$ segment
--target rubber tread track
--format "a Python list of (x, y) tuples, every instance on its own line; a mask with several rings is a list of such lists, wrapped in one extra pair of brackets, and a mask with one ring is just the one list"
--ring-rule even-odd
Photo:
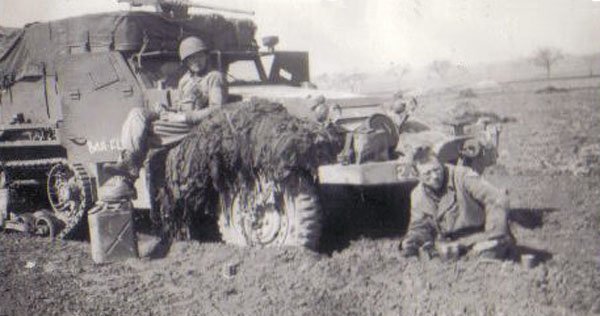
[(91, 179), (84, 167), (80, 164), (69, 165), (67, 160), (63, 158), (48, 158), (50, 159), (28, 160), (21, 161), (16, 160), (0, 162), (0, 168), (8, 170), (10, 175), (11, 169), (29, 169), (46, 168), (51, 169), (54, 165), (63, 164), (73, 170), (75, 176), (79, 185), (82, 190), (82, 200), (76, 211), (71, 213), (69, 219), (63, 223), (65, 225), (56, 236), (57, 239), (66, 239), (71, 238), (78, 229), (80, 224), (82, 223), (88, 209), (93, 205), (94, 201)]
[(71, 166), (78, 183), (83, 194), (81, 194), (82, 200), (75, 212), (72, 212), (64, 227), (56, 236), (57, 239), (66, 239), (71, 238), (78, 229), (84, 218), (88, 210), (94, 204), (91, 179), (82, 164), (73, 164)]

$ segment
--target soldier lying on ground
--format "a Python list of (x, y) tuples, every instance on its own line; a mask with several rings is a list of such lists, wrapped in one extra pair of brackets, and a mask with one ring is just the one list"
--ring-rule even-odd
[(415, 155), (414, 162), (420, 182), (411, 194), (411, 217), (408, 231), (401, 245), (402, 255), (406, 257), (419, 255), (419, 249), (430, 255), (438, 254), (444, 257), (456, 257), (462, 252), (472, 250), (482, 256), (500, 259), (508, 256), (514, 242), (507, 223), (508, 199), (506, 193), (494, 187), (471, 169), (463, 166), (443, 165), (430, 150), (422, 150)]
[[(124, 149), (118, 162), (114, 164), (106, 166), (105, 170), (109, 173), (124, 176), (133, 196), (133, 184), (139, 175), (139, 171), (150, 148), (176, 144), (199, 122), (211, 112), (226, 102), (227, 96), (226, 80), (221, 72), (213, 71), (207, 72), (208, 66), (208, 48), (202, 40), (196, 37), (189, 37), (181, 41), (179, 48), (180, 59), (188, 70), (179, 81), (177, 92), (178, 100), (170, 109), (165, 106), (159, 109), (135, 108), (130, 111), (122, 127), (121, 144)], [(172, 127), (160, 129), (161, 126)]]

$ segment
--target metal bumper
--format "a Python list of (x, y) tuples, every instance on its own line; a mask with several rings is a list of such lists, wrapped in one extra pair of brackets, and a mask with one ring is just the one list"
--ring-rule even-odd
[(340, 185), (354, 185), (361, 186), (395, 184), (416, 184), (418, 180), (414, 175), (408, 162), (397, 161), (372, 162), (361, 164), (353, 164), (347, 165), (337, 164), (320, 166), (318, 170), (319, 184)]

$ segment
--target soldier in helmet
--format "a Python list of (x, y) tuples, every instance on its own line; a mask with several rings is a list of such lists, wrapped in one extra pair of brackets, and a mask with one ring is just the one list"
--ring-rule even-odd
[(208, 71), (208, 46), (198, 37), (188, 37), (181, 41), (179, 48), (179, 54), (181, 61), (187, 70), (179, 82), (175, 97), (177, 101), (170, 107), (163, 106), (158, 109), (136, 108), (131, 110), (122, 127), (121, 144), (124, 149), (118, 162), (105, 167), (105, 171), (110, 174), (123, 176), (131, 186), (139, 174), (139, 170), (144, 162), (149, 147), (174, 144), (183, 138), (191, 129), (211, 112), (225, 103), (227, 98), (227, 83), (222, 73), (218, 71)]

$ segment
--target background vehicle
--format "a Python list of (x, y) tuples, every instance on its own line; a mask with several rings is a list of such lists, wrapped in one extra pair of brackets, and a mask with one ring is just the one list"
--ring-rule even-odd
[[(266, 98), (283, 104), (292, 115), (315, 120), (314, 105), (318, 96), (323, 96), (328, 110), (324, 120), (342, 126), (349, 134), (343, 155), (344, 164), (320, 166), (318, 182), (308, 181), (301, 192), (290, 198), (308, 203), (303, 207), (319, 214), (326, 210), (366, 207), (389, 210), (400, 223), (408, 223), (408, 194), (416, 182), (408, 167), (410, 152), (399, 152), (399, 127), (407, 113), (394, 113), (382, 105), (383, 100), (348, 93), (319, 90), (310, 84), (308, 53), (276, 51), (277, 37), (264, 38), (263, 45), (268, 49), (260, 51), (254, 37), (256, 27), (252, 21), (244, 19), (227, 19), (219, 15), (188, 15), (186, 9), (182, 16), (171, 11), (159, 13), (130, 11), (88, 15), (45, 23), (34, 23), (0, 37), (0, 74), (2, 91), (0, 97), (0, 216), (2, 227), (62, 238), (73, 236), (82, 225), (86, 213), (102, 196), (98, 188), (109, 179), (102, 171), (104, 164), (117, 160), (120, 151), (119, 132), (127, 114), (133, 107), (149, 107), (176, 102), (173, 90), (184, 71), (177, 57), (177, 45), (182, 38), (193, 35), (203, 38), (213, 47), (211, 65), (229, 74), (231, 101), (256, 97)], [(292, 244), (313, 245), (321, 233), (322, 216), (315, 217), (310, 223), (300, 223), (293, 210), (278, 204), (275, 210), (255, 220), (265, 224), (218, 220), (224, 241), (246, 245)], [(473, 136), (447, 135), (435, 146), (443, 160), (455, 163), (461, 161), (467, 141)], [(149, 177), (142, 176), (137, 183), (138, 199), (133, 203), (138, 209), (150, 209), (153, 205), (147, 190)], [(308, 229), (309, 240), (299, 241), (289, 227)], [(233, 204), (221, 204), (220, 213), (232, 215), (239, 211)], [(480, 152), (472, 151), (470, 161), (476, 161)]]

